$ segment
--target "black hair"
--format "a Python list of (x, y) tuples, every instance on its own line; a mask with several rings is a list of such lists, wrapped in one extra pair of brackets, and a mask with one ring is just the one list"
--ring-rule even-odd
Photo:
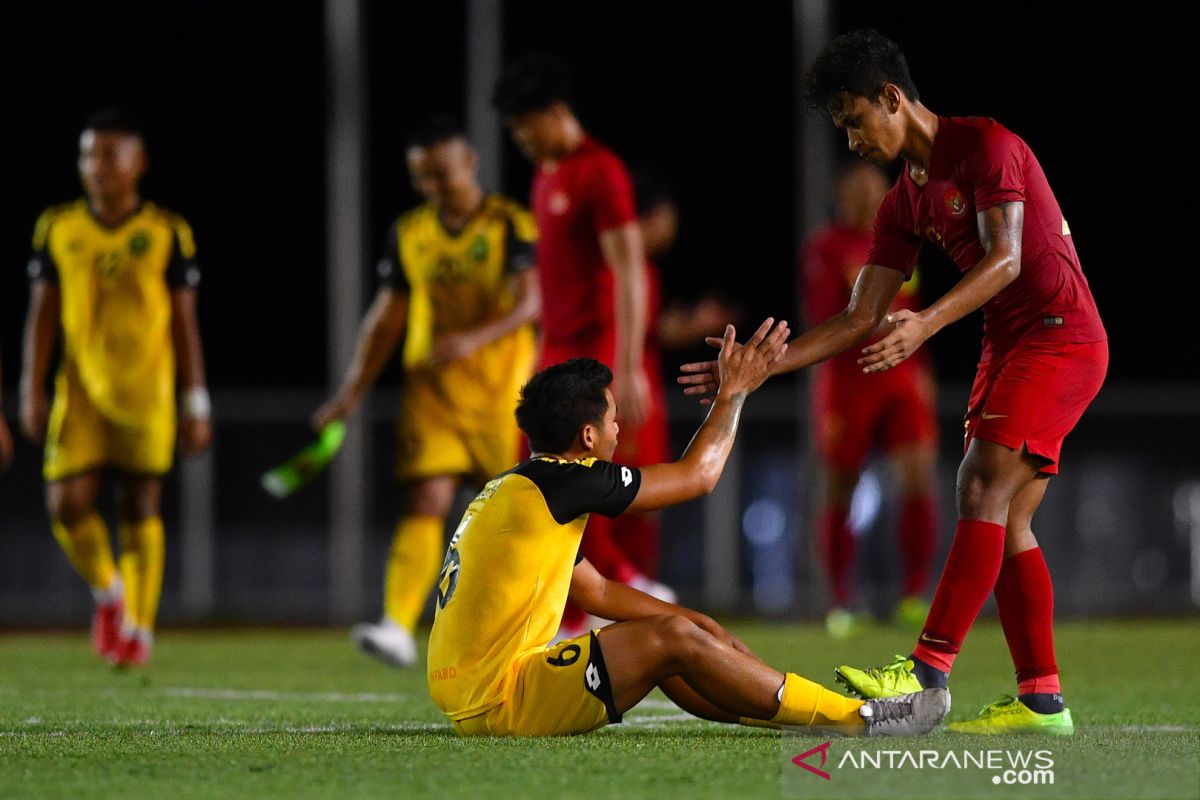
[(668, 183), (658, 174), (647, 171), (636, 171), (633, 176), (633, 183), (637, 212), (639, 216), (644, 216), (660, 206), (667, 205), (678, 206), (677, 197)]
[(131, 114), (119, 108), (111, 107), (99, 110), (86, 119), (82, 131), (113, 132), (134, 136), (144, 141), (144, 132), (139, 120)]
[(427, 148), (452, 139), (460, 138), (467, 139), (463, 126), (448, 115), (435, 113), (421, 119), (409, 130), (406, 140), (406, 148)]
[(492, 104), (502, 116), (508, 117), (546, 109), (557, 102), (571, 103), (571, 78), (568, 70), (562, 62), (551, 56), (543, 54), (531, 54), (518, 59), (506, 68), (497, 82), (492, 97)]
[(600, 425), (609, 406), (605, 390), (612, 382), (613, 376), (611, 370), (601, 362), (588, 358), (574, 358), (564, 362), (548, 367), (535, 374), (522, 389), (516, 412), (518, 425), (528, 437), (532, 451), (536, 453), (562, 453), (572, 446), (582, 426), (589, 423)]
[(875, 30), (859, 29), (836, 37), (819, 55), (805, 75), (804, 87), (810, 106), (830, 113), (837, 110), (841, 94), (864, 97), (876, 104), (886, 82), (898, 86), (910, 101), (919, 101), (919, 95), (903, 53), (895, 42)]

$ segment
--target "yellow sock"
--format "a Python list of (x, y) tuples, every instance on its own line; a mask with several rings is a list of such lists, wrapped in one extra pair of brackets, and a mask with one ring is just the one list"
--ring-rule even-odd
[(441, 517), (409, 515), (400, 518), (395, 531), (385, 577), (385, 616), (411, 632), (415, 629), (429, 593), (437, 581), (444, 555), (444, 521)]
[(771, 721), (779, 725), (853, 728), (853, 733), (857, 733), (865, 726), (858, 712), (864, 701), (842, 696), (800, 676), (793, 673), (786, 673), (784, 687), (779, 711)]
[(152, 631), (155, 624), (162, 584), (165, 552), (163, 523), (160, 517), (155, 516), (132, 522), (122, 522), (120, 526), (121, 550), (120, 565), (126, 600), (126, 616), (136, 627)]
[(116, 573), (108, 530), (100, 515), (93, 513), (69, 525), (52, 519), (51, 526), (55, 537), (74, 568), (93, 590), (93, 594), (111, 589), (116, 578)]

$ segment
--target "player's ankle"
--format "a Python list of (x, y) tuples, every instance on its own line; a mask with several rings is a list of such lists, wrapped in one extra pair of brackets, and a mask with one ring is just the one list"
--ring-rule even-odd
[(946, 688), (948, 684), (949, 672), (940, 670), (924, 661), (915, 655), (909, 655), (914, 665), (912, 672), (924, 689), (937, 688)]
[(1060, 713), (1066, 706), (1062, 695), (1058, 693), (1040, 692), (1038, 693), (1028, 693), (1020, 694), (1018, 699), (1028, 708), (1038, 714), (1053, 714)]

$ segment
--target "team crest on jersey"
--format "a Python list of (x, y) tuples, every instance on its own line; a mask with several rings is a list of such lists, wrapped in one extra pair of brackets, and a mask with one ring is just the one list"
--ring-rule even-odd
[(130, 252), (134, 255), (142, 255), (149, 249), (150, 241), (148, 234), (143, 230), (137, 230), (132, 236), (129, 243)]
[(956, 217), (961, 216), (965, 213), (967, 205), (966, 200), (962, 192), (956, 187), (951, 187), (946, 192), (944, 196), (944, 201), (946, 209), (950, 214)]
[(548, 200), (548, 208), (551, 214), (558, 216), (565, 214), (570, 206), (570, 200), (568, 195), (564, 192), (560, 190), (552, 193)]
[(481, 234), (474, 241), (471, 246), (470, 254), (472, 259), (478, 263), (484, 262), (488, 256), (489, 248), (487, 237)]

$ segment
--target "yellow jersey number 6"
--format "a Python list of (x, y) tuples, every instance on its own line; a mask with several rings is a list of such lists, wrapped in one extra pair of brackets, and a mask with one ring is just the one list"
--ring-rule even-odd
[(464, 533), (472, 517), (472, 513), (466, 513), (451, 539), (449, 547), (441, 569), (437, 586), (437, 600), (439, 608), (444, 608), (451, 598), (457, 586), (461, 564), (461, 559), (458, 551), (457, 545)]

